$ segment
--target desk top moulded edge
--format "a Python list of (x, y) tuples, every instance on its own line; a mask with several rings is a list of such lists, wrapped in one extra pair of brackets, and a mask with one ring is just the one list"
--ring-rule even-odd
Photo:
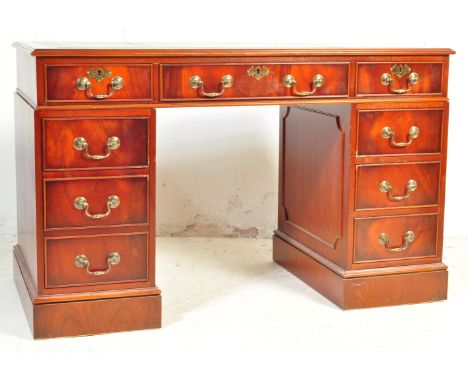
[(444, 48), (317, 48), (313, 48), (305, 46), (287, 46), (280, 48), (273, 46), (227, 45), (223, 46), (213, 46), (197, 44), (144, 43), (90, 43), (14, 42), (14, 47), (25, 51), (34, 56), (54, 57), (52, 56), (69, 57), (97, 56), (142, 57), (158, 57), (177, 56), (181, 57), (200, 56), (222, 57), (235, 56), (314, 56), (386, 56), (397, 55), (406, 56), (410, 55), (419, 56), (444, 56), (456, 53), (452, 50)]

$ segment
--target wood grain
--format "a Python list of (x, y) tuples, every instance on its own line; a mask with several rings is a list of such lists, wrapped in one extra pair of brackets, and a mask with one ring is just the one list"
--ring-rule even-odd
[(279, 206), (279, 229), (295, 238), (338, 264), (344, 264), (346, 255), (343, 251), (342, 241), (345, 230), (343, 217), (346, 213), (344, 199), (348, 177), (347, 164), (347, 141), (349, 137), (349, 106), (336, 106), (327, 108), (319, 107), (285, 107), (281, 109), (280, 154)]
[[(34, 339), (87, 335), (136, 330), (161, 328), (161, 296), (142, 296), (144, 297), (125, 298), (45, 304), (35, 305)], [(50, 324), (51, 320), (55, 321), (55, 325)]]
[[(378, 95), (395, 95), (389, 89), (389, 87), (381, 84), (381, 74), (388, 73), (393, 77), (393, 85), (395, 89), (406, 89), (408, 86), (407, 81), (408, 75), (399, 78), (391, 73), (391, 69), (395, 62), (377, 63), (365, 63), (357, 62), (357, 96)], [(398, 95), (404, 97), (422, 94), (442, 94), (442, 82), (444, 67), (444, 63), (426, 63), (410, 62), (409, 65), (412, 72), (416, 72), (419, 76), (419, 80), (417, 84), (412, 85), (410, 90), (406, 93)], [(402, 64), (406, 64), (403, 60)]]
[[(134, 176), (128, 177), (72, 178), (68, 179), (46, 179), (45, 184), (45, 229), (103, 226), (113, 226), (133, 224), (144, 224), (148, 222), (148, 176)], [(93, 219), (87, 216), (84, 210), (79, 210), (74, 207), (74, 200), (78, 197), (85, 197), (89, 205), (89, 214), (103, 214), (108, 210), (107, 201), (111, 195), (119, 196), (120, 204), (117, 208), (111, 209), (108, 216), (98, 219)]]
[[(47, 66), (45, 69), (45, 91), (46, 89), (45, 97), (46, 101), (61, 102), (99, 102), (103, 101), (107, 102), (122, 101), (143, 101), (152, 99), (152, 65), (117, 65), (113, 64), (107, 65), (98, 64), (94, 65), (78, 65)], [(109, 85), (110, 79), (114, 76), (122, 77), (124, 84), (123, 88), (115, 91), (112, 96), (104, 100), (97, 100), (87, 95), (87, 92), (77, 89), (76, 84), (76, 80), (81, 77), (86, 77), (91, 81), (93, 94), (107, 94), (111, 91)], [(101, 67), (107, 69), (112, 73), (110, 77), (99, 82), (94, 79), (89, 77), (87, 73), (92, 68), (96, 69)]]
[(37, 163), (36, 156), (39, 151), (35, 141), (36, 137), (34, 110), (17, 95), (15, 95), (15, 144), (16, 166), (17, 208), (17, 241), (24, 255), (25, 266), (35, 283), (39, 283), (38, 276), (38, 272), (37, 255), (42, 246), (40, 234), (41, 230), (41, 205), (40, 196), (36, 194), (37, 179), (36, 175), (39, 170), (40, 163)]
[[(135, 45), (83, 46), (68, 47), (52, 43), (18, 43), (18, 87), (16, 99), (18, 202), (18, 234), (16, 283), (36, 338), (160, 327), (160, 292), (155, 283), (156, 176), (155, 107), (246, 105), (282, 105), (280, 118), (279, 218), (274, 244), (274, 259), (344, 309), (432, 301), (446, 298), (447, 284), (446, 265), (441, 264), (447, 147), (448, 103), (447, 94), (449, 49), (314, 49), (299, 47), (282, 49), (186, 48)], [(124, 78), (124, 87), (107, 99), (95, 100), (75, 88), (75, 81), (91, 68), (103, 67)], [(380, 83), (380, 75), (396, 64), (407, 63), (421, 78), (406, 95), (394, 94)], [(93, 270), (105, 269), (108, 252), (118, 250), (122, 255), (122, 262), (98, 280), (72, 264), (78, 252), (88, 255)], [(94, 162), (72, 148), (74, 136), (82, 136), (87, 140), (91, 154), (103, 154), (108, 136), (119, 136), (122, 145), (103, 161)], [(187, 85), (191, 75), (201, 76), (208, 91), (219, 91), (219, 79), (226, 74), (234, 75), (234, 85), (218, 98), (209, 100)], [(402, 194), (409, 178), (417, 178), (418, 188), (407, 200), (394, 205), (377, 188), (382, 177), (391, 182), (396, 194)], [(122, 204), (106, 218), (94, 220), (74, 208), (74, 197), (87, 197), (91, 214), (105, 212), (108, 195), (117, 194)], [(326, 82), (312, 97), (296, 97), (281, 83), (286, 74), (294, 75), (299, 91), (310, 90), (313, 76), (322, 73)], [(404, 251), (390, 254), (376, 239), (384, 229), (389, 235), (392, 246), (400, 244), (403, 232), (414, 229), (416, 240)], [(416, 125), (421, 133), (407, 148), (394, 148), (381, 135), (383, 126), (392, 127), (397, 141), (406, 141), (409, 127)], [(259, 65), (268, 67), (271, 73), (259, 80), (247, 75), (248, 68)], [(108, 93), (110, 77), (101, 82), (91, 79), (93, 93)], [(406, 78), (395, 79), (395, 88), (406, 87)]]
[(329, 97), (348, 97), (348, 79), (349, 63), (289, 64), (262, 63), (261, 66), (266, 66), (269, 70), (269, 74), (260, 79), (249, 76), (247, 72), (249, 68), (259, 66), (253, 63), (248, 65), (188, 65), (161, 65), (161, 100), (175, 100), (179, 99), (192, 100), (211, 100), (201, 95), (199, 89), (194, 89), (189, 86), (189, 79), (197, 74), (204, 81), (205, 91), (219, 92), (221, 79), (225, 75), (230, 75), (234, 78), (232, 87), (225, 89), (224, 94), (216, 99), (233, 98), (237, 99), (248, 98), (266, 98), (287, 97), (298, 98), (291, 93), (291, 89), (287, 88), (283, 85), (283, 77), (290, 74), (296, 79), (298, 91), (312, 91), (312, 80), (315, 75), (320, 74), (324, 77), (325, 81), (323, 86), (317, 89), (312, 98)]
[[(46, 240), (46, 288), (53, 288), (78, 286), (81, 291), (86, 291), (86, 285), (97, 285), (101, 290), (116, 288), (115, 283), (142, 281), (148, 280), (148, 234), (141, 234), (85, 236), (71, 238), (55, 238)], [(85, 269), (76, 267), (75, 258), (80, 255), (85, 255), (90, 263), (90, 271), (102, 271), (108, 269), (107, 258), (111, 252), (117, 252), (121, 258), (119, 264), (111, 265), (109, 273), (97, 276), (88, 274)]]
[[(161, 297), (158, 290), (154, 288), (145, 290), (147, 294), (141, 294), (140, 290), (134, 289), (138, 296), (120, 297), (113, 292), (114, 298), (107, 298), (95, 299), (96, 295), (102, 295), (102, 292), (95, 293), (87, 300), (78, 295), (78, 299), (69, 298), (65, 300), (60, 300), (61, 295), (57, 294), (57, 301), (50, 299), (49, 303), (36, 303), (29, 284), (30, 280), (21, 268), (23, 258), (19, 247), (15, 247), (13, 265), (13, 273), (16, 286), (34, 339), (52, 338), (56, 337), (88, 335), (123, 331), (161, 328)], [(127, 291), (123, 290), (122, 296)]]
[[(357, 155), (361, 156), (392, 155), (410, 155), (433, 154), (441, 153), (442, 130), (444, 115), (444, 109), (440, 108), (434, 109), (403, 109), (396, 107), (396, 108), (377, 110), (360, 110), (358, 114), (358, 136)], [(419, 136), (413, 139), (412, 143), (405, 147), (396, 147), (391, 144), (391, 140), (382, 137), (382, 129), (389, 126), (394, 133), (396, 142), (409, 142), (408, 131), (413, 126), (417, 126), (419, 130)]]
[[(44, 157), (43, 162), (45, 170), (104, 168), (120, 168), (144, 166), (148, 166), (148, 140), (149, 118), (117, 118), (66, 118), (42, 119), (44, 139), (44, 146), (42, 150)], [(84, 150), (80, 151), (74, 148), (73, 143), (77, 137), (84, 137), (88, 145), (88, 154), (93, 155), (105, 155), (108, 151), (107, 142), (110, 137), (118, 137), (121, 145), (115, 150), (111, 150), (108, 158), (98, 160), (90, 158)]]
[[(389, 208), (434, 206), (438, 204), (439, 198), (439, 190), (440, 162), (418, 163), (363, 165), (357, 166), (356, 209)], [(408, 193), (408, 198), (403, 200), (394, 200), (391, 196), (404, 196), (407, 192), (407, 184), (409, 180), (413, 180), (417, 182), (417, 188), (413, 191)], [(380, 192), (380, 184), (383, 180), (390, 183), (392, 187), (392, 192)]]
[(375, 56), (388, 55), (392, 56), (399, 55), (426, 56), (455, 54), (455, 50), (443, 48), (315, 48), (302, 45), (288, 44), (282, 47), (264, 45), (247, 48), (234, 44), (222, 44), (211, 46), (204, 44), (199, 45), (195, 44), (179, 45), (155, 42), (138, 44), (133, 42), (121, 43), (96, 43), (88, 42), (72, 43), (46, 42), (28, 41), (26, 42), (15, 42), (13, 46), (35, 56), (58, 56), (63, 57), (100, 56), (125, 56), (129, 57), (164, 56), (168, 55), (185, 57), (190, 56), (208, 57), (225, 56), (261, 56), (265, 55), (292, 56), (320, 56), (333, 54), (340, 55), (366, 55)]
[(312, 258), (308, 256), (290, 244), (274, 235), (273, 242), (273, 257), (274, 261), (292, 273), (308, 285), (316, 290), (342, 309), (355, 309), (438, 301), (447, 299), (447, 292), (448, 272), (445, 270), (425, 271), (395, 274), (382, 276), (357, 277), (344, 279)]
[[(369, 262), (383, 262), (394, 261), (398, 264), (405, 264), (405, 259), (429, 258), (434, 262), (440, 262), (440, 255), (437, 251), (437, 242), (440, 238), (437, 232), (438, 214), (426, 214), (428, 215), (390, 216), (382, 217), (362, 218), (356, 219), (355, 228), (355, 246), (354, 263)], [(406, 231), (413, 231), (415, 235), (415, 241), (410, 243), (407, 249), (401, 252), (390, 252), (384, 245), (380, 244), (378, 240), (381, 233), (386, 233), (389, 238), (391, 247), (400, 247), (404, 244), (403, 236)], [(378, 264), (372, 264), (372, 266), (378, 266)]]

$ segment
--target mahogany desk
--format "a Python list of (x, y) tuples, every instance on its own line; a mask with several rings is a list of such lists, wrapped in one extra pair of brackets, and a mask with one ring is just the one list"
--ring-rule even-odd
[(161, 327), (161, 293), (155, 283), (155, 144), (156, 108), (170, 107), (280, 104), (279, 218), (274, 237), (273, 259), (343, 309), (426, 302), (447, 299), (447, 267), (441, 262), (442, 250), (448, 115), (447, 85), (450, 49), (231, 49), (181, 48), (127, 44), (119, 46), (62, 46), (52, 43), (16, 43), (18, 72), (17, 92), (15, 96), (18, 217), (18, 245), (14, 247), (16, 284), (35, 339)]

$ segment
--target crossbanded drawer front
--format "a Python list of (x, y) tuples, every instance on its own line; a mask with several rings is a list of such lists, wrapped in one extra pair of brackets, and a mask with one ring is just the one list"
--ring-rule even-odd
[(358, 210), (362, 209), (412, 207), (434, 206), (438, 204), (440, 168), (440, 162), (431, 162), (429, 163), (418, 163), (383, 165), (361, 165), (357, 167), (356, 208)]
[(368, 62), (359, 62), (357, 65), (357, 96), (364, 96), (368, 95), (393, 96), (430, 95), (442, 95), (443, 63), (429, 63), (407, 62), (409, 63), (383, 62), (372, 63)]
[(145, 232), (136, 234), (107, 235), (95, 236), (81, 236), (70, 238), (50, 238), (46, 240), (45, 264), (46, 276), (46, 288), (54, 288), (103, 284), (101, 289), (111, 289), (115, 283), (135, 282), (148, 280), (148, 236)]
[(45, 102), (102, 102), (125, 101), (151, 101), (153, 97), (152, 70), (152, 64), (133, 64), (129, 65), (105, 64), (74, 64), (70, 65), (48, 65), (45, 67), (46, 77)]
[(116, 117), (108, 118), (94, 118), (72, 119), (63, 118), (43, 119), (43, 134), (44, 138), (43, 157), (44, 170), (76, 169), (115, 167), (127, 167), (148, 166), (148, 135), (149, 121), (148, 117), (120, 118)]
[(355, 218), (354, 259), (354, 263), (396, 261), (400, 261), (403, 265), (406, 260), (415, 259), (436, 258), (438, 255), (437, 251), (438, 229), (438, 214), (427, 214), (423, 215), (414, 215), (360, 218)]
[(329, 97), (348, 97), (348, 81), (349, 63), (291, 64), (263, 64), (190, 65), (161, 65), (161, 83), (162, 95), (161, 100), (213, 100), (225, 98), (286, 98)]
[(116, 226), (123, 225), (146, 224), (148, 220), (148, 176), (142, 176), (123, 177), (52, 179), (45, 180), (45, 229), (91, 227)]
[(441, 153), (442, 131), (444, 116), (444, 109), (399, 109), (397, 110), (360, 110), (358, 114), (358, 135), (357, 156), (395, 155), (434, 154)]

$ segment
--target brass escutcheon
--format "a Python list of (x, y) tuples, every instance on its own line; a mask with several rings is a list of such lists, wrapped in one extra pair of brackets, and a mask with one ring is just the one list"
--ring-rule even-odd
[(267, 67), (263, 66), (252, 66), (247, 70), (247, 74), (252, 77), (253, 77), (257, 80), (259, 80), (270, 73), (270, 71)]

